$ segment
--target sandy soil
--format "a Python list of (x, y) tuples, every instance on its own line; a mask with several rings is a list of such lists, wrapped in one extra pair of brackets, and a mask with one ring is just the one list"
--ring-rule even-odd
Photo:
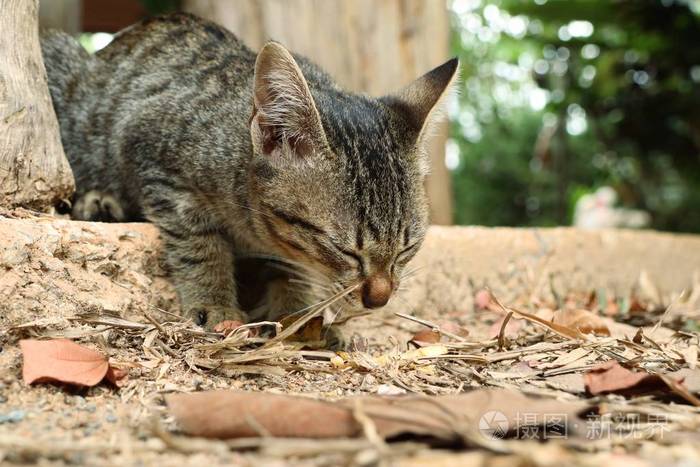
[[(0, 355), (0, 463), (53, 465), (377, 465), (524, 465), (597, 464), (631, 462), (637, 465), (700, 463), (697, 428), (700, 424), (700, 410), (671, 392), (628, 399), (618, 395), (592, 397), (584, 393), (582, 375), (593, 366), (611, 358), (633, 363), (638, 369), (669, 374), (682, 370), (695, 378), (700, 314), (700, 289), (687, 268), (679, 281), (688, 292), (679, 300), (668, 285), (659, 287), (654, 271), (612, 291), (587, 285), (563, 286), (551, 268), (532, 268), (546, 259), (526, 254), (507, 262), (511, 275), (489, 273), (489, 284), (504, 304), (535, 313), (586, 308), (603, 318), (613, 337), (590, 337), (588, 341), (567, 340), (548, 329), (526, 320), (513, 320), (500, 341), (496, 339), (504, 313), (477, 294), (484, 277), (455, 274), (465, 290), (444, 299), (457, 305), (430, 306), (442, 301), (430, 278), (418, 278), (416, 288), (389, 310), (353, 320), (343, 326), (352, 351), (333, 360), (335, 354), (314, 343), (285, 343), (266, 355), (255, 341), (224, 341), (222, 336), (201, 334), (195, 327), (178, 319), (174, 294), (158, 262), (158, 235), (150, 225), (80, 223), (14, 211), (0, 218), (0, 298)], [(584, 401), (614, 413), (664, 415), (664, 435), (630, 427), (627, 437), (613, 436), (582, 444), (581, 439), (563, 439), (540, 442), (517, 438), (486, 446), (468, 445), (436, 448), (422, 439), (367, 448), (367, 442), (342, 446), (318, 442), (314, 445), (268, 440), (261, 446), (245, 450), (218, 440), (193, 439), (182, 433), (164, 402), (167, 394), (215, 389), (227, 389), (288, 394), (331, 400), (362, 394), (454, 394), (484, 387), (507, 388), (561, 401)], [(21, 338), (68, 338), (106, 354), (113, 363), (129, 371), (128, 382), (118, 389), (104, 382), (89, 389), (56, 384), (26, 385), (22, 380), (22, 356), (17, 343)], [(401, 358), (411, 349), (411, 336), (430, 327), (394, 314), (396, 310), (442, 328), (445, 353), (421, 360)], [(629, 345), (640, 326), (649, 339)], [(463, 358), (467, 353), (483, 359), (481, 364)], [(241, 357), (256, 355), (255, 361), (241, 361)], [(662, 326), (651, 328), (663, 318)]]

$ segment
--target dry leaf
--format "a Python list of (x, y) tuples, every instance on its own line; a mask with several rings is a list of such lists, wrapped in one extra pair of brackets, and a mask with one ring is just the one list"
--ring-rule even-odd
[(422, 347), (415, 349), (409, 350), (400, 354), (399, 357), (402, 360), (417, 360), (421, 358), (430, 358), (439, 356), (447, 354), (449, 350), (445, 345), (435, 344)]
[(208, 391), (189, 394), (181, 394), (166, 396), (168, 406), (184, 432), (192, 435), (213, 438), (254, 437), (268, 433), (273, 436), (285, 437), (331, 438), (356, 436), (361, 430), (353, 418), (352, 412), (343, 407), (317, 400), (261, 393), (222, 391)]
[[(285, 340), (297, 342), (318, 342), (323, 341), (323, 317), (319, 316), (311, 319)], [(300, 316), (287, 316), (280, 321), (285, 330), (300, 318)]]
[(556, 414), (559, 420), (570, 425), (566, 429), (572, 434), (582, 411), (588, 407), (583, 403), (531, 398), (517, 392), (503, 389), (480, 389), (468, 393), (444, 396), (400, 396), (394, 397), (364, 396), (342, 400), (333, 403), (298, 397), (272, 394), (228, 391), (216, 391), (166, 396), (167, 404), (183, 431), (190, 435), (221, 439), (269, 435), (279, 437), (325, 438), (334, 437), (354, 437), (362, 434), (362, 430), (354, 415), (359, 410), (373, 422), (378, 434), (385, 439), (400, 435), (428, 436), (448, 441), (461, 441), (465, 432), (478, 433), (485, 416), (498, 412), (499, 427), (504, 433), (512, 432), (517, 428), (522, 414), (527, 413), (534, 425), (546, 424), (552, 414)]
[(474, 299), (474, 304), (477, 309), (488, 309), (491, 303), (492, 299), (491, 293), (487, 290), (483, 289), (477, 292)]
[(531, 322), (539, 324), (547, 328), (563, 337), (566, 337), (572, 339), (585, 339), (585, 335), (576, 329), (543, 319), (536, 315), (518, 310), (513, 309), (509, 309), (509, 311), (513, 311), (515, 316), (519, 315), (523, 318)]
[(83, 386), (93, 386), (106, 378), (115, 385), (126, 376), (127, 372), (110, 366), (105, 356), (91, 349), (79, 345), (69, 340), (63, 339), (55, 340), (20, 340), (20, 346), (23, 356), (23, 378), (26, 384), (31, 384), (37, 382), (59, 382)]
[[(228, 336), (245, 324), (241, 321), (237, 320), (224, 320), (215, 325), (213, 329), (214, 332), (218, 332)], [(246, 332), (248, 336), (253, 336), (257, 335), (258, 330), (254, 328), (249, 328), (246, 330), (240, 332)]]
[(621, 366), (617, 361), (611, 360), (601, 364), (584, 374), (584, 381), (587, 392), (592, 395), (612, 393), (629, 396), (656, 392), (661, 391), (669, 392), (670, 389), (666, 382), (658, 375), (642, 372), (633, 372)]
[(582, 309), (576, 309), (572, 310), (557, 310), (554, 314), (552, 322), (574, 329), (576, 329), (585, 334), (592, 334), (604, 336), (610, 336), (610, 331), (601, 317), (588, 310)]
[(441, 333), (437, 330), (430, 329), (426, 329), (418, 332), (413, 335), (411, 342), (415, 343), (418, 345), (434, 344), (439, 343), (441, 339)]

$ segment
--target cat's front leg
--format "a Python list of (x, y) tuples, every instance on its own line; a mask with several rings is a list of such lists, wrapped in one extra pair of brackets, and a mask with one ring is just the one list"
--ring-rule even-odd
[(232, 244), (219, 232), (207, 230), (199, 231), (195, 229), (175, 231), (161, 227), (165, 243), (166, 263), (171, 272), (184, 314), (196, 323), (210, 329), (223, 321), (237, 321), (244, 323), (248, 321), (246, 314), (239, 309), (236, 298)]
[(258, 307), (251, 311), (251, 316), (254, 320), (259, 321), (265, 320), (278, 321), (288, 315), (301, 310), (310, 305), (312, 293), (311, 289), (306, 286), (294, 283), (293, 279), (286, 277), (277, 277), (266, 282), (264, 297)]

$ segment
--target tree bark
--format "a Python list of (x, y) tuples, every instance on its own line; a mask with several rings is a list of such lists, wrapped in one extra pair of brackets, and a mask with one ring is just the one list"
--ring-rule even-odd
[(40, 28), (53, 29), (58, 29), (70, 34), (77, 34), (81, 32), (82, 10), (82, 0), (40, 0), (39, 13), (39, 24)]
[(38, 35), (38, 0), (0, 0), (0, 86), (0, 206), (11, 207), (21, 206), (38, 210), (48, 210), (60, 200), (69, 198), (74, 189), (74, 179), (68, 162), (63, 152), (58, 125), (49, 94)]
[[(219, 23), (234, 32), (253, 49), (257, 50), (269, 39), (278, 40), (292, 50), (309, 57), (330, 73), (342, 86), (353, 91), (379, 95), (395, 91), (449, 58), (448, 42), (449, 26), (447, 9), (443, 0), (241, 0), (235, 1), (201, 0), (184, 0), (183, 6), (186, 10)], [(444, 162), (444, 149), (447, 133), (446, 124), (435, 136), (429, 148), (432, 172), (426, 183), (431, 205), (431, 222), (441, 224), (452, 224), (452, 201), (450, 177)]]

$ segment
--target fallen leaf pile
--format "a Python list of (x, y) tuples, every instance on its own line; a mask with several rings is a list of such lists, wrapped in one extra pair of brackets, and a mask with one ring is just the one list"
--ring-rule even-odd
[[(139, 408), (136, 422), (141, 426), (157, 411), (161, 429), (154, 428), (149, 446), (141, 445), (140, 450), (156, 450), (155, 440), (181, 452), (203, 453), (213, 446), (218, 454), (242, 449), (283, 461), (340, 452), (349, 463), (371, 452), (383, 460), (420, 446), (480, 447), (479, 453), (522, 450), (521, 440), (534, 432), (544, 441), (551, 434), (566, 433), (563, 443), (540, 443), (538, 449), (575, 445), (616, 446), (625, 435), (654, 444), (660, 430), (670, 430), (670, 436), (698, 439), (700, 379), (698, 364), (698, 334), (668, 322), (693, 312), (698, 302), (687, 301), (669, 314), (657, 305), (645, 308), (643, 319), (635, 304), (599, 291), (543, 298), (531, 294), (502, 301), (486, 289), (474, 295), (475, 313), (460, 311), (423, 314), (372, 315), (353, 330), (344, 352), (328, 349), (323, 305), (275, 322), (248, 323), (224, 322), (213, 332), (204, 331), (179, 316), (160, 310), (145, 314), (145, 319), (88, 312), (71, 319), (72, 326), (59, 327), (44, 321), (25, 323), (12, 331), (25, 337), (55, 338), (64, 336), (89, 342), (109, 342), (112, 356), (132, 368), (132, 378), (118, 393), (119, 403)], [(55, 381), (90, 387), (115, 375), (104, 355), (65, 340), (22, 341), (26, 382)], [(164, 393), (170, 416), (161, 417)], [(312, 465), (336, 465), (338, 457)], [(372, 465), (366, 458), (356, 464)]]

